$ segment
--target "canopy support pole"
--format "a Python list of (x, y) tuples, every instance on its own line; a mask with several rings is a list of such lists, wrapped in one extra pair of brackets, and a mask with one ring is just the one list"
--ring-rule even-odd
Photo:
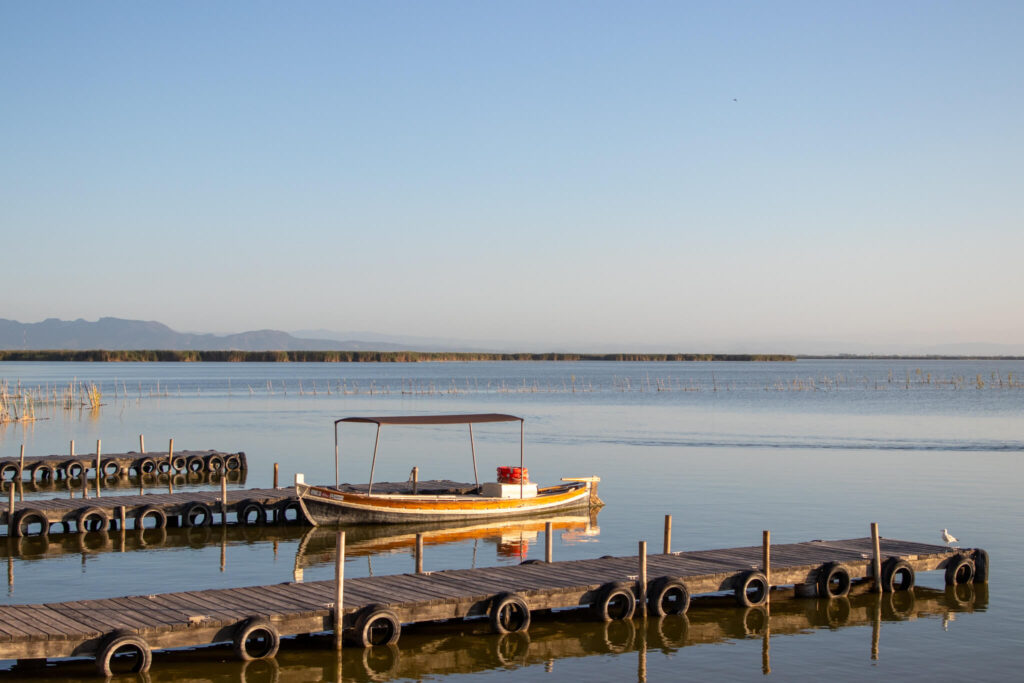
[(524, 482), (525, 478), (524, 457), (524, 421), (520, 419), (521, 429), (520, 453), (521, 457), (520, 468), (520, 498), (524, 499)]
[(371, 464), (371, 469), (368, 489), (367, 494), (369, 496), (372, 492), (372, 486), (375, 466), (375, 462), (378, 448), (381, 425), (378, 423), (377, 428), (373, 456)]
[(473, 464), (475, 484), (478, 489), (479, 487), (479, 483), (477, 467), (477, 463), (475, 455), (475, 444), (473, 434), (473, 430), (472, 423), (469, 423), (469, 432), (471, 444), (471, 449)]

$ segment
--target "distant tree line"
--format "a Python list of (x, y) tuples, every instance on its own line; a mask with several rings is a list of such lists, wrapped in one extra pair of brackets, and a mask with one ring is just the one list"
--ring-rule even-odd
[(0, 350), (0, 361), (31, 361), (44, 362), (67, 361), (92, 362), (411, 362), (444, 361), (635, 361), (651, 362), (672, 361), (795, 361), (795, 356), (782, 354), (621, 354), (528, 353), (430, 352), (408, 351), (257, 351), (193, 350)]

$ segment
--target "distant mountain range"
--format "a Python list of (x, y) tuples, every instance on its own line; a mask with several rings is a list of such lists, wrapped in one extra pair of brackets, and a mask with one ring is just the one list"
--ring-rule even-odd
[(180, 333), (159, 322), (130, 320), (109, 317), (90, 322), (82, 319), (67, 321), (51, 318), (38, 323), (24, 323), (0, 318), (0, 349), (19, 350), (90, 350), (94, 349), (123, 350), (157, 349), (162, 350), (224, 350), (257, 351), (277, 350), (290, 351), (370, 350), (379, 351), (404, 350), (435, 350), (427, 348), (415, 348), (399, 343), (369, 340), (346, 340), (297, 337), (285, 332), (276, 330), (259, 330), (227, 335)]

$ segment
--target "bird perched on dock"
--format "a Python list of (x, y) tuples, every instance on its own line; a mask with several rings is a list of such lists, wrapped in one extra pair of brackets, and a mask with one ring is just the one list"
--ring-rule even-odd
[(953, 543), (957, 543), (958, 539), (949, 533), (947, 529), (943, 528), (941, 534), (943, 539), (947, 545), (947, 546)]

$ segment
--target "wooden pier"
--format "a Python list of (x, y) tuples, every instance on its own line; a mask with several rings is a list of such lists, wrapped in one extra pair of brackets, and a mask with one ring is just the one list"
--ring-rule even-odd
[(8, 457), (0, 459), (0, 481), (53, 481), (59, 479), (77, 479), (91, 474), (94, 478), (101, 474), (104, 478), (125, 477), (131, 474), (138, 475), (177, 473), (212, 473), (245, 470), (247, 466), (245, 452), (230, 453), (213, 450), (196, 450), (174, 451), (172, 439), (170, 450), (161, 452), (134, 452), (103, 454), (98, 441), (96, 453), (75, 453), (73, 446), (66, 455), (55, 455)]
[(245, 524), (263, 524), (267, 522), (305, 521), (293, 490), (276, 488), (228, 490), (223, 485), (221, 490), (170, 493), (154, 492), (138, 495), (122, 495), (82, 498), (59, 498), (14, 502), (13, 498), (0, 517), (0, 521), (4, 526), (0, 533), (17, 537), (55, 533), (69, 533), (102, 532), (119, 529), (163, 528), (167, 526), (193, 527), (232, 523)]
[(231, 642), (239, 659), (273, 658), (282, 636), (331, 632), (364, 646), (395, 643), (404, 624), (481, 617), (499, 633), (527, 631), (533, 611), (584, 608), (596, 621), (630, 620), (637, 608), (654, 616), (685, 613), (692, 595), (729, 592), (741, 606), (766, 608), (776, 586), (793, 586), (796, 595), (843, 599), (859, 580), (878, 577), (871, 585), (886, 594), (911, 590), (917, 572), (944, 570), (947, 586), (987, 582), (989, 556), (981, 549), (961, 549), (874, 537), (769, 546), (767, 533), (763, 546), (592, 559), (563, 562), (527, 562), (522, 565), (369, 577), (343, 580), (344, 534), (339, 532), (337, 580), (57, 603), (0, 607), (0, 659), (95, 658), (100, 673), (110, 673), (117, 663), (138, 672), (149, 668), (152, 650)]

